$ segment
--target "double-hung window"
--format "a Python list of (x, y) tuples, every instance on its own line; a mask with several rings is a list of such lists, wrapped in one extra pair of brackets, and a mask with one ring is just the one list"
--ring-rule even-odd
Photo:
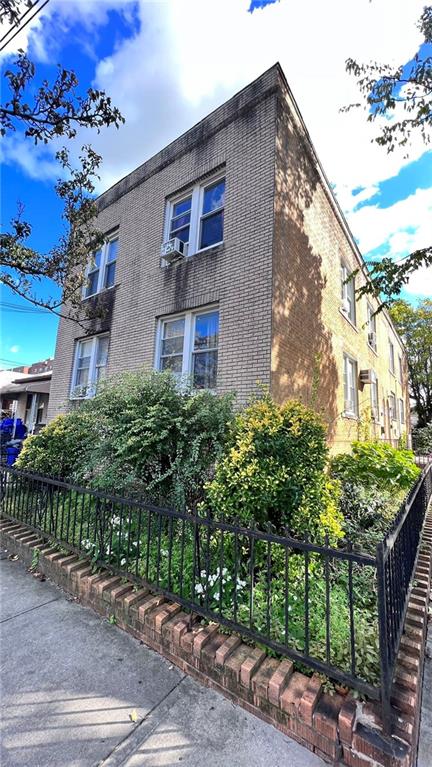
[(390, 339), (389, 342), (389, 369), (392, 374), (395, 375), (395, 354), (394, 345)]
[(402, 356), (400, 355), (398, 356), (399, 372), (399, 380), (402, 385), (403, 382), (403, 365)]
[(358, 398), (357, 375), (357, 361), (345, 354), (344, 357), (344, 407), (345, 415), (354, 416), (358, 416)]
[(164, 241), (177, 237), (186, 245), (185, 254), (190, 256), (197, 252), (222, 243), (224, 236), (225, 178), (220, 176), (202, 184), (196, 185), (184, 195), (169, 201), (167, 207), (167, 218), (164, 235)]
[(105, 242), (103, 246), (94, 253), (87, 268), (86, 278), (82, 297), (86, 298), (94, 295), (105, 289), (112, 287), (115, 283), (115, 277), (118, 246), (118, 237), (112, 237)]
[(373, 370), (372, 376), (370, 392), (371, 396), (371, 414), (374, 421), (379, 421), (379, 394), (378, 379), (376, 374)]
[(173, 317), (162, 318), (159, 323), (156, 362), (156, 368), (160, 370), (171, 370), (177, 378), (189, 379), (194, 389), (215, 389), (217, 384), (218, 343), (219, 331), (219, 313), (216, 307)]
[(355, 278), (352, 273), (346, 265), (347, 264), (341, 263), (341, 284), (342, 312), (354, 326), (356, 323), (355, 287)]
[(108, 356), (109, 336), (105, 334), (83, 339), (76, 342), (74, 365), (72, 379), (71, 398), (88, 398), (94, 396), (98, 383), (105, 375)]
[(400, 423), (403, 425), (405, 422), (405, 416), (404, 401), (401, 397), (399, 400), (399, 413)]
[(388, 399), (389, 415), (389, 420), (392, 421), (397, 419), (396, 406), (396, 400), (395, 393), (391, 392)]
[(373, 308), (368, 302), (367, 307), (367, 320), (368, 342), (369, 345), (376, 353), (377, 349), (377, 345), (376, 322), (376, 317)]

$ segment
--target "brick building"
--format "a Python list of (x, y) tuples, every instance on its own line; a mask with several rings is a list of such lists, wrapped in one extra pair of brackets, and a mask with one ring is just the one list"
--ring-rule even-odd
[[(356, 300), (354, 291), (365, 279), (363, 261), (322, 169), (301, 116), (279, 65), (274, 66), (211, 114), (103, 194), (98, 201), (100, 226), (108, 241), (89, 266), (84, 301), (104, 305), (103, 319), (92, 321), (86, 336), (79, 325), (62, 320), (59, 327), (48, 418), (70, 407), (75, 399), (91, 395), (98, 378), (140, 368), (170, 369), (193, 378), (194, 385), (222, 392), (235, 390), (241, 404), (257, 391), (257, 381), (267, 385), (277, 401), (294, 396), (321, 411), (328, 425), (329, 439), (335, 450), (346, 450), (361, 428), (388, 440), (396, 440), (409, 428), (406, 415), (409, 410), (406, 361), (403, 346), (386, 312), (371, 318), (376, 305), (365, 298)], [(161, 244), (176, 237), (182, 256), (173, 264), (161, 259)], [(355, 270), (359, 270), (354, 283), (345, 279)]]

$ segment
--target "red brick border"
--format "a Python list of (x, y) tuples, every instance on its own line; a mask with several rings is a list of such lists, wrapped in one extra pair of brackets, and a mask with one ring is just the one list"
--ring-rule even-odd
[(5, 520), (0, 521), (1, 541), (5, 548), (30, 564), (35, 550), (39, 552), (38, 570), (103, 616), (114, 616), (117, 624), (204, 684), (215, 689), (330, 762), (355, 767), (412, 767), (416, 756), (420, 714), (421, 686), (427, 623), (427, 607), (431, 580), (432, 508), (428, 515), (422, 539), (395, 676), (393, 703), (394, 726), (391, 739), (383, 736), (378, 705), (371, 703), (360, 703), (350, 696), (324, 694), (318, 675), (308, 677), (296, 671), (291, 661), (271, 658), (257, 648), (245, 644), (236, 636), (224, 635), (216, 624), (202, 625), (175, 604), (143, 587), (138, 590), (130, 583), (106, 571), (92, 574), (90, 562), (70, 553), (64, 554), (23, 525)]

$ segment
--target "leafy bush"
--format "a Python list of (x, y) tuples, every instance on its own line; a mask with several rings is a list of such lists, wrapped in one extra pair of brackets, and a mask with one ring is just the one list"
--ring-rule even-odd
[(412, 433), (413, 447), (414, 451), (419, 454), (427, 454), (432, 453), (432, 423), (424, 427), (413, 429)]
[(344, 532), (347, 540), (358, 546), (363, 550), (373, 554), (377, 544), (384, 536), (391, 525), (398, 507), (405, 495), (405, 490), (386, 490), (375, 487), (367, 487), (347, 481), (341, 483), (340, 509), (344, 518)]
[(396, 449), (384, 442), (352, 442), (352, 454), (341, 454), (334, 457), (331, 462), (331, 473), (333, 477), (341, 480), (360, 484), (366, 487), (375, 486), (385, 489), (391, 488), (408, 489), (412, 486), (420, 473), (419, 468), (415, 465), (413, 451)]
[(17, 468), (36, 473), (74, 480), (78, 467), (85, 465), (90, 455), (95, 436), (95, 425), (88, 413), (80, 409), (65, 415), (60, 415), (55, 418), (37, 435), (28, 437), (24, 442), (22, 450), (16, 462)]
[(23, 451), (19, 467), (51, 474), (57, 473), (91, 487), (119, 494), (135, 494), (159, 504), (175, 505), (180, 508), (194, 506), (202, 497), (203, 483), (211, 477), (214, 463), (221, 453), (228, 425), (232, 417), (232, 396), (217, 397), (206, 391), (195, 393), (189, 390), (180, 391), (174, 377), (168, 373), (125, 373), (113, 382), (107, 382), (92, 400), (84, 401), (79, 409), (56, 419), (37, 436), (31, 438)]
[(337, 484), (327, 482), (324, 472), (327, 459), (326, 433), (324, 425), (319, 416), (298, 402), (290, 401), (281, 406), (266, 396), (261, 400), (254, 402), (235, 418), (225, 452), (217, 465), (214, 479), (207, 485), (206, 500), (212, 511), (223, 517), (238, 518), (245, 526), (256, 522), (261, 528), (270, 523), (280, 532), (287, 527), (292, 535), (310, 535), (317, 539), (328, 533), (334, 538), (341, 536), (341, 517), (337, 509), (336, 496)]

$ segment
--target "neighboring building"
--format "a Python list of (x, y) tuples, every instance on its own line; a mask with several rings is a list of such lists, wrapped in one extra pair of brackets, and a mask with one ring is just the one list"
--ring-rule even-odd
[(15, 372), (35, 374), (36, 373), (42, 373), (51, 372), (53, 368), (53, 358), (47, 358), (47, 359), (31, 364), (33, 365), (19, 366), (11, 369)]
[(12, 370), (0, 371), (0, 384), (1, 418), (13, 416), (22, 420), (26, 425), (29, 433), (37, 431), (46, 424), (52, 371), (42, 373), (17, 375), (16, 371)]
[[(107, 243), (91, 260), (84, 301), (104, 308), (104, 320), (94, 320), (86, 336), (79, 325), (62, 320), (59, 328), (49, 411), (49, 419), (84, 396), (91, 396), (100, 377), (140, 368), (172, 369), (179, 374), (190, 374), (196, 388), (206, 387), (218, 392), (236, 391), (241, 404), (257, 391), (257, 382), (267, 385), (278, 402), (295, 396), (323, 413), (330, 440), (335, 450), (347, 449), (360, 430), (393, 441), (410, 428), (405, 415), (409, 410), (406, 361), (403, 346), (385, 310), (373, 318), (376, 302), (355, 298), (354, 290), (365, 281), (364, 263), (319, 162), (298, 109), (279, 65), (275, 65), (234, 97), (98, 198), (98, 226), (106, 233)], [(161, 259), (161, 245), (176, 236), (185, 252), (170, 265), (173, 247), (164, 248), (165, 258)], [(346, 279), (357, 269), (355, 285)]]

